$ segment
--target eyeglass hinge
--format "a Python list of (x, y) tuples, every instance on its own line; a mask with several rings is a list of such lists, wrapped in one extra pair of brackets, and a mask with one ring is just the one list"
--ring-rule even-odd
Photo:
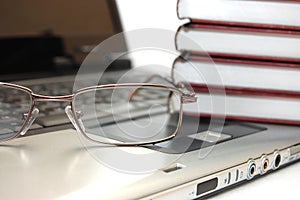
[(182, 103), (193, 103), (197, 102), (197, 98), (194, 94), (190, 95), (188, 94), (186, 94), (182, 96), (182, 101), (181, 99)]

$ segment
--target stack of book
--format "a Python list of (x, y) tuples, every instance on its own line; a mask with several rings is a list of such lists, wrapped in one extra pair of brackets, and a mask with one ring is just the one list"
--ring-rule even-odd
[[(184, 108), (186, 113), (194, 115), (209, 116), (213, 115), (233, 119), (262, 122), (293, 124), (300, 124), (300, 1), (252, 1), (238, 0), (234, 1), (226, 0), (178, 0), (178, 18), (189, 18), (190, 22), (180, 27), (176, 36), (176, 48), (183, 53), (183, 58), (179, 58), (174, 62), (173, 71), (182, 76), (191, 83), (198, 97), (199, 111), (192, 106)], [(223, 90), (226, 94), (224, 113), (216, 111), (212, 108), (211, 100), (221, 98)], [(191, 42), (187, 42), (187, 37)]]

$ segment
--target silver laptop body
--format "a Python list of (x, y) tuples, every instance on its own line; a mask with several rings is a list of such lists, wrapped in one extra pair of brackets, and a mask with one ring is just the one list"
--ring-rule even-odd
[[(180, 141), (175, 145), (168, 143), (137, 147), (96, 147), (84, 145), (80, 136), (71, 127), (68, 121), (56, 125), (53, 121), (63, 121), (61, 113), (51, 118), (40, 118), (37, 123), (29, 133), (30, 137), (22, 137), (0, 145), (0, 157), (1, 161), (0, 170), (0, 194), (3, 199), (129, 199), (191, 199), (207, 197), (220, 191), (261, 176), (265, 176), (270, 172), (277, 170), (300, 159), (300, 130), (298, 126), (287, 126), (271, 124), (261, 124), (232, 121), (226, 121), (221, 133), (222, 140), (212, 146), (205, 146), (201, 143), (194, 143), (182, 153), (180, 149)], [(121, 164), (134, 161), (129, 158), (116, 158), (116, 149), (121, 151), (147, 155), (155, 154), (155, 162), (173, 160), (169, 164), (155, 170), (143, 171), (126, 171)], [(55, 83), (73, 82), (74, 76), (50, 77), (22, 80), (22, 74), (17, 78), (13, 78), (13, 81), (30, 87)], [(122, 160), (120, 167), (98, 159), (97, 155)], [(108, 1), (114, 16), (116, 16), (116, 1)], [(197, 132), (200, 136), (207, 133), (207, 129), (202, 129)], [(193, 137), (196, 132), (188, 134), (185, 138)], [(211, 135), (211, 140), (219, 140), (217, 136)], [(210, 139), (208, 138), (197, 138), (201, 141)], [(119, 20), (115, 17), (114, 22), (118, 24)], [(114, 72), (107, 76), (115, 77)], [(3, 80), (8, 76), (4, 75)]]

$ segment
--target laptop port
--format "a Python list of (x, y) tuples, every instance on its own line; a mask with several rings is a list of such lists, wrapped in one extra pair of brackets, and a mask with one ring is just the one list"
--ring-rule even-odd
[(252, 160), (251, 160), (247, 163), (250, 163), (248, 165), (248, 169), (247, 176), (248, 180), (252, 179), (255, 175), (256, 169), (256, 165), (254, 161)]
[(263, 155), (261, 159), (261, 174), (263, 174), (267, 172), (269, 167), (269, 160), (267, 156), (265, 155)]
[(276, 169), (280, 166), (281, 162), (281, 156), (279, 152), (277, 151), (275, 151), (274, 154), (274, 160), (273, 169)]

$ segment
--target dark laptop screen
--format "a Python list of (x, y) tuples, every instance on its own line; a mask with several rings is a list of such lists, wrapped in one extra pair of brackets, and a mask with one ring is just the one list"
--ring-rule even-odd
[[(72, 0), (62, 1), (58, 0), (46, 1), (31, 0), (18, 2), (9, 0), (2, 0), (0, 3), (0, 22), (1, 26), (0, 33), (0, 81), (34, 78), (74, 73), (78, 68), (86, 56), (93, 47), (112, 35), (122, 31), (118, 13), (114, 1), (109, 0), (103, 1), (96, 0), (76, 1)], [(120, 51), (126, 50), (125, 40), (120, 46)]]

